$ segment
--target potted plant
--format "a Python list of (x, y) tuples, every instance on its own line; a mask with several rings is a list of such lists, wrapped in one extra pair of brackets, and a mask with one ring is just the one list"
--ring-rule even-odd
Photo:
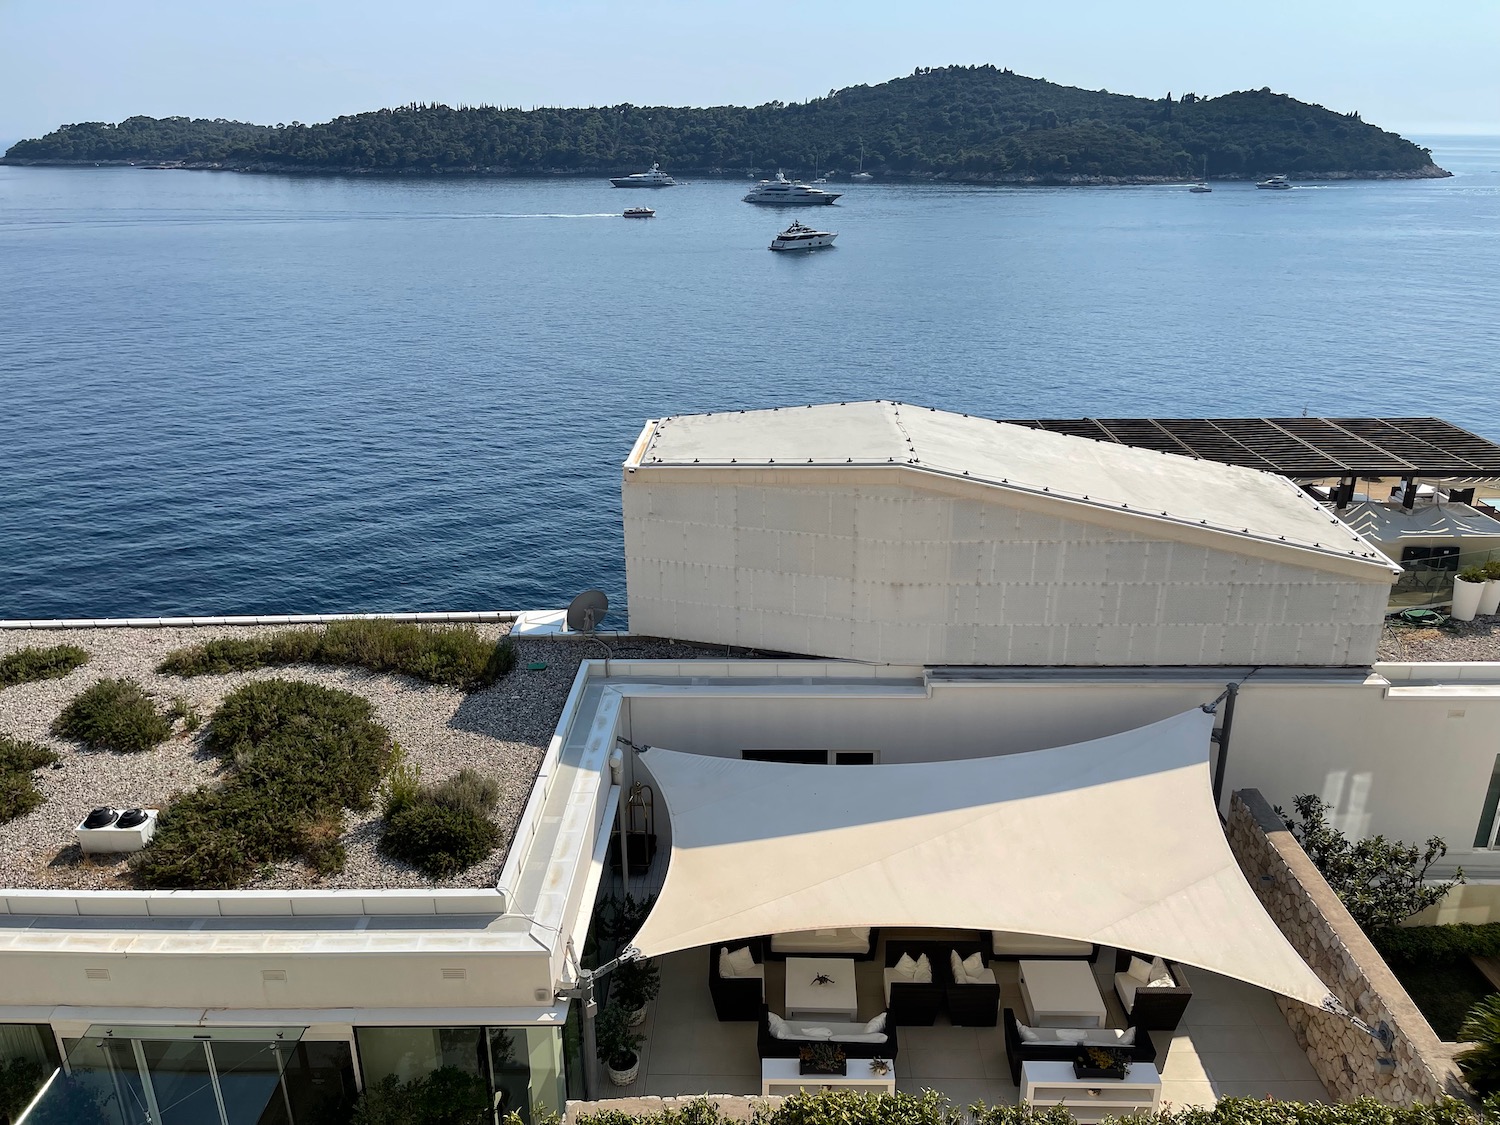
[(1128, 1071), (1131, 1061), (1128, 1053), (1117, 1048), (1097, 1047), (1087, 1047), (1073, 1061), (1074, 1076), (1079, 1079), (1094, 1078), (1124, 1079)]
[(1491, 616), (1500, 612), (1500, 559), (1489, 559), (1482, 568), (1486, 578), (1477, 613), (1483, 616)]
[(876, 1076), (884, 1077), (889, 1073), (891, 1064), (889, 1060), (879, 1057), (875, 1057), (871, 1059), (869, 1064), (871, 1073)]
[(1469, 566), (1460, 570), (1455, 579), (1451, 612), (1452, 619), (1463, 621), (1472, 621), (1478, 611), (1482, 595), (1488, 580), (1485, 569), (1478, 566)]
[(650, 959), (623, 962), (615, 969), (613, 985), (613, 996), (628, 1015), (628, 1024), (632, 1027), (639, 1026), (645, 1019), (649, 1002), (657, 996), (660, 988), (660, 976), (658, 967)]
[(841, 1047), (833, 1043), (823, 1042), (802, 1047), (799, 1051), (799, 1072), (803, 1075), (845, 1075), (847, 1067), (846, 1055)]
[(639, 1072), (640, 1060), (638, 1050), (645, 1039), (630, 1028), (626, 1011), (618, 1003), (609, 1003), (601, 1010), (596, 1022), (595, 1031), (597, 1056), (605, 1065), (610, 1082), (618, 1086), (626, 1086), (634, 1082)]

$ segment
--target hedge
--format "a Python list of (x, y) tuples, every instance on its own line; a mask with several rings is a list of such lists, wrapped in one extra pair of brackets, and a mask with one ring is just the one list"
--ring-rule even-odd
[(1373, 942), (1385, 960), (1417, 964), (1451, 963), (1473, 957), (1500, 957), (1500, 923), (1471, 924), (1459, 923), (1430, 926), (1384, 928), (1371, 935)]
[[(961, 1125), (967, 1118), (974, 1125), (1075, 1125), (1075, 1119), (1065, 1108), (1018, 1105), (956, 1107), (938, 1092), (882, 1094), (833, 1089), (792, 1095), (776, 1106), (764, 1105), (755, 1110), (753, 1125)], [(1125, 1125), (1473, 1125), (1483, 1119), (1463, 1103), (1451, 1098), (1434, 1104), (1405, 1107), (1391, 1106), (1370, 1098), (1339, 1104), (1305, 1103), (1232, 1097), (1220, 1100), (1214, 1108), (1186, 1107), (1118, 1118)], [(706, 1098), (639, 1115), (612, 1109), (579, 1114), (574, 1125), (733, 1125), (734, 1120)]]

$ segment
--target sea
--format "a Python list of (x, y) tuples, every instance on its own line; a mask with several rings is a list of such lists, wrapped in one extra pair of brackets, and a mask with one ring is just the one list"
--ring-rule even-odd
[[(794, 214), (838, 233), (836, 248), (803, 255), (768, 253), (770, 238), (795, 215), (742, 203), (746, 180), (694, 180), (656, 192), (616, 190), (602, 179), (344, 178), (149, 170), (0, 168), (0, 619), (501, 609), (560, 606), (589, 586), (609, 593), (613, 625), (625, 619), (619, 468), (646, 420), (660, 415), (861, 399), (890, 399), (994, 417), (1434, 415), (1500, 440), (1500, 138), (1425, 138), (1450, 180), (1302, 184), (1282, 194), (1224, 182), (1199, 196), (1180, 186), (1051, 189), (837, 182), (838, 205)], [(646, 203), (658, 209), (653, 220), (624, 220), (621, 209)]]

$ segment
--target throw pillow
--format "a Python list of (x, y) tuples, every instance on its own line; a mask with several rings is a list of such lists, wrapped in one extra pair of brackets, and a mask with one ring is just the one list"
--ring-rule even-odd
[(1080, 1043), (1087, 1037), (1088, 1033), (1086, 1029), (1071, 1029), (1063, 1028), (1055, 1030), (1055, 1036), (1060, 1041), (1068, 1043)]
[(1133, 1026), (1124, 1030), (1120, 1035), (1118, 1041), (1121, 1046), (1133, 1046), (1136, 1042), (1136, 1035), (1137, 1029)]
[(1020, 1039), (1024, 1042), (1035, 1042), (1039, 1041), (1040, 1037), (1037, 1031), (1033, 1028), (1027, 1025), (1017, 1022), (1017, 1029)]
[(1126, 973), (1140, 984), (1146, 984), (1151, 978), (1151, 963), (1139, 957), (1132, 956)]
[(768, 1024), (770, 1032), (773, 1038), (785, 1040), (791, 1038), (789, 1026), (783, 1018), (773, 1013), (768, 1013)]
[(832, 1028), (823, 1026), (801, 1027), (801, 1037), (807, 1039), (828, 1039), (833, 1036), (833, 1032)]
[(917, 972), (917, 963), (908, 954), (903, 953), (893, 968), (893, 972), (898, 976), (909, 981), (914, 980)]
[(956, 950), (950, 950), (950, 965), (952, 977), (955, 983), (960, 984), (967, 982), (967, 975), (964, 961)]
[(757, 965), (749, 946), (743, 946), (730, 953), (728, 959), (734, 970), (735, 977), (748, 977), (755, 976)]
[(930, 961), (927, 954), (923, 953), (917, 958), (913, 982), (918, 983), (933, 983), (933, 973)]
[(986, 971), (981, 952), (976, 952), (962, 962), (962, 967), (967, 978), (970, 983), (980, 983), (992, 978)]
[(852, 937), (862, 941), (868, 941), (870, 934), (870, 927), (856, 927), (851, 930)]
[(868, 1034), (873, 1034), (885, 1032), (887, 1017), (887, 1013), (883, 1012), (864, 1024), (864, 1032)]
[(723, 947), (720, 952), (718, 962), (718, 971), (721, 978), (730, 979), (737, 977), (738, 975), (729, 951), (727, 947)]
[(1157, 957), (1149, 965), (1149, 978), (1146, 983), (1146, 987), (1175, 987), (1175, 982), (1162, 957)]

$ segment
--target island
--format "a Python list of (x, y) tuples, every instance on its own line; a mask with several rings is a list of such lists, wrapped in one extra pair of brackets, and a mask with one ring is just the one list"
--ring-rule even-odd
[(990, 65), (919, 68), (910, 75), (872, 86), (853, 86), (802, 102), (698, 108), (616, 106), (533, 109), (416, 104), (340, 117), (321, 124), (258, 125), (219, 119), (132, 117), (118, 123), (78, 122), (12, 146), (0, 162), (12, 165), (130, 164), (255, 172), (361, 174), (616, 175), (660, 163), (676, 176), (757, 175), (780, 169), (803, 176), (865, 172), (888, 180), (1029, 184), (1152, 183), (1198, 178), (1242, 179), (1283, 174), (1295, 179), (1424, 178), (1450, 175), (1433, 164), (1429, 150), (1363, 121), (1357, 112), (1339, 113), (1262, 88), (1206, 97), (1189, 92), (1153, 99), (1064, 86)]

